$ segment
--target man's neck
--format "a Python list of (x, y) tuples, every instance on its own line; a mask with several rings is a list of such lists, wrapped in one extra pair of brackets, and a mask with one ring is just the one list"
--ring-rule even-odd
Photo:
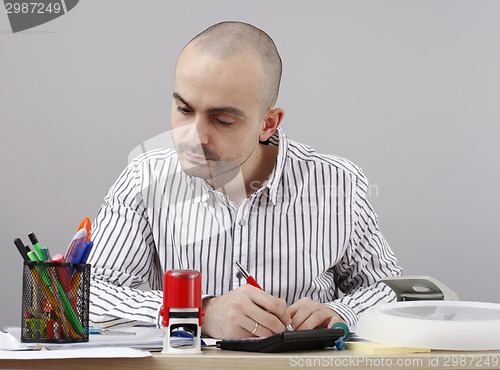
[(237, 204), (249, 197), (262, 186), (272, 172), (276, 163), (278, 152), (278, 146), (258, 144), (255, 155), (251, 163), (246, 163), (232, 173), (224, 175), (224, 179), (220, 177), (207, 180), (208, 184), (213, 188), (227, 195), (230, 200)]

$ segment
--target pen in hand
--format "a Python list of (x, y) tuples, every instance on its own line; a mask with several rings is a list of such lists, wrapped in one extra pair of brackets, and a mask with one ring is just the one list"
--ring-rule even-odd
[[(261, 290), (263, 290), (262, 288), (256, 281), (241, 264), (237, 261), (235, 261), (235, 263), (237, 267), (240, 272), (245, 278), (248, 284), (253, 286)], [(292, 326), (287, 324), (286, 328), (289, 332), (294, 330)]]

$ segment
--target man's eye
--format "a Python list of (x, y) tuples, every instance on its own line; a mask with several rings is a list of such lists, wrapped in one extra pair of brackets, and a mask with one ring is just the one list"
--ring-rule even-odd
[(223, 126), (224, 126), (228, 127), (232, 125), (234, 123), (227, 122), (217, 119), (218, 122)]
[(178, 107), (177, 110), (183, 114), (188, 114), (192, 113), (192, 110), (188, 108)]

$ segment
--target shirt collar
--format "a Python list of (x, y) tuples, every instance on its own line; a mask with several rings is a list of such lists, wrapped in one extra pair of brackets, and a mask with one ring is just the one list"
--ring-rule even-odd
[(270, 138), (270, 145), (277, 145), (279, 146), (277, 158), (275, 166), (269, 178), (266, 186), (269, 188), (269, 197), (273, 204), (276, 206), (278, 189), (282, 178), (285, 165), (288, 148), (288, 139), (280, 127), (273, 134)]
[(214, 190), (206, 183), (206, 181), (200, 178), (188, 175), (183, 171), (184, 176), (187, 178), (193, 192), (193, 196), (192, 201), (194, 203), (206, 202), (209, 197), (209, 192)]

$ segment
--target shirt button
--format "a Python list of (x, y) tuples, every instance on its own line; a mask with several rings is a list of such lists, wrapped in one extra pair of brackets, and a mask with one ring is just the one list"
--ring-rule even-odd
[(239, 223), (240, 226), (244, 226), (246, 224), (246, 220), (242, 219), (240, 219), (238, 223)]
[(236, 277), (239, 279), (243, 278), (243, 277), (242, 273), (238, 271), (236, 274)]

